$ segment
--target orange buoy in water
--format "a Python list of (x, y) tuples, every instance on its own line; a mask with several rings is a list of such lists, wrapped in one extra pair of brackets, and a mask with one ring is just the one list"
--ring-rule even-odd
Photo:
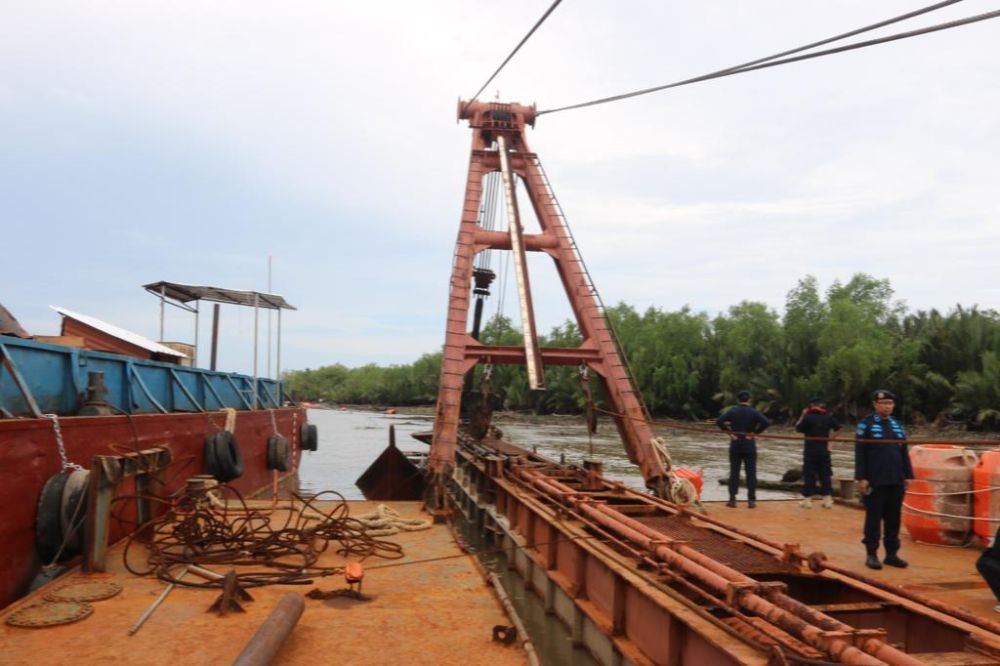
[(681, 467), (677, 467), (673, 469), (674, 476), (690, 481), (696, 491), (696, 499), (700, 499), (703, 486), (703, 470), (699, 469), (697, 470)]
[(396, 409), (394, 408), (387, 408), (385, 412), (388, 415), (395, 415), (396, 413)]
[(1000, 520), (1000, 449), (992, 449), (982, 453), (973, 474), (974, 496), (974, 528), (975, 534), (981, 544), (988, 547), (991, 543)]
[(972, 532), (972, 506), (973, 470), (977, 462), (975, 453), (962, 447), (940, 444), (927, 444), (910, 447), (910, 456), (915, 478), (911, 480), (904, 497), (902, 522), (913, 539), (925, 543), (941, 545), (964, 545)]

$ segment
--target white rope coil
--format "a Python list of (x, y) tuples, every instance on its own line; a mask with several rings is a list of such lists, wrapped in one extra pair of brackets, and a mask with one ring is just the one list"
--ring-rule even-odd
[(430, 529), (432, 525), (430, 520), (424, 519), (404, 519), (398, 512), (384, 504), (379, 504), (374, 511), (355, 517), (364, 526), (366, 534), (370, 536), (386, 536), (395, 534), (402, 531), (409, 532)]

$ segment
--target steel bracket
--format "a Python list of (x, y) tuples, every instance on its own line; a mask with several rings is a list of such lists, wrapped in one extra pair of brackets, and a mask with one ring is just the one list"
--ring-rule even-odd
[(782, 553), (779, 559), (783, 562), (798, 565), (804, 559), (800, 549), (800, 545), (796, 543), (785, 543), (782, 547)]
[[(134, 476), (136, 480), (136, 493), (138, 497), (137, 518), (140, 528), (151, 519), (153, 507), (149, 495), (160, 495), (163, 491), (166, 469), (173, 457), (168, 447), (162, 446), (155, 448), (118, 455), (98, 455), (93, 457), (91, 465), (89, 494), (85, 533), (85, 552), (82, 567), (85, 572), (105, 571), (111, 507), (117, 485), (125, 478)], [(149, 484), (151, 478), (155, 483)]]
[(886, 642), (887, 633), (885, 629), (878, 628), (874, 629), (831, 630), (821, 631), (820, 636), (824, 639), (843, 639), (849, 641), (853, 647), (860, 647), (867, 641), (873, 639), (877, 640), (881, 642)]

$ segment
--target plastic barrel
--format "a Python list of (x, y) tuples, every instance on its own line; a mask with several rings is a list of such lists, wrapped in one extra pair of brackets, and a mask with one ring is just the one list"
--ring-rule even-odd
[(904, 497), (903, 514), (903, 524), (913, 539), (925, 543), (943, 545), (962, 545), (968, 542), (972, 531), (973, 499), (973, 471), (977, 463), (975, 452), (957, 446), (938, 444), (927, 444), (910, 447), (910, 456), (915, 478), (910, 483)]
[(982, 453), (979, 462), (974, 471), (973, 480), (975, 492), (974, 496), (975, 534), (981, 544), (985, 546), (990, 546), (996, 530), (1000, 523), (995, 521), (1000, 518), (1000, 490), (989, 490), (1000, 487), (1000, 449), (992, 449)]

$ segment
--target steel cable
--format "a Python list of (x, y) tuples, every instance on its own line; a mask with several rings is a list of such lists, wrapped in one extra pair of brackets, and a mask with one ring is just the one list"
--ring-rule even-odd
[[(834, 436), (826, 437), (813, 437), (801, 435), (782, 435), (762, 433), (752, 433), (723, 430), (710, 426), (695, 426), (671, 419), (661, 419), (649, 419), (650, 425), (658, 426), (669, 429), (716, 435), (721, 434), (730, 434), (736, 436), (752, 436), (756, 439), (766, 439), (799, 442), (808, 441), (819, 441), (851, 443), (880, 444), (904, 443), (908, 445), (933, 444), (947, 444), (966, 447), (977, 446), (1000, 447), (1000, 440), (989, 439), (979, 440), (908, 439), (902, 440), (870, 439), (860, 439)], [(611, 417), (643, 421), (642, 417), (632, 416), (597, 407), (596, 411)]]
[[(350, 517), (347, 502), (338, 492), (325, 491), (308, 499), (295, 495), (291, 508), (281, 521), (270, 511), (266, 513), (250, 509), (241, 495), (231, 486), (222, 485), (215, 488), (186, 492), (169, 500), (149, 499), (169, 503), (169, 510), (142, 526), (127, 539), (123, 556), (125, 568), (135, 575), (148, 575), (153, 573), (166, 582), (191, 587), (222, 587), (223, 581), (191, 582), (169, 573), (180, 564), (264, 566), (264, 570), (242, 571), (235, 574), (242, 588), (274, 584), (310, 584), (313, 578), (343, 573), (343, 567), (317, 567), (318, 557), (334, 543), (338, 554), (363, 560), (375, 556), (387, 559), (403, 558), (402, 547), (393, 542), (366, 535), (366, 527), (360, 520)], [(149, 549), (145, 563), (140, 566), (130, 561), (130, 550), (137, 540)], [(238, 508), (230, 508), (228, 502), (212, 503), (209, 492), (227, 493), (234, 496)], [(336, 502), (329, 510), (322, 510), (316, 503), (331, 495)], [(147, 544), (142, 541), (144, 534), (152, 535)]]
[(537, 116), (613, 102), (690, 84), (796, 62), (804, 60), (848, 51), (962, 26), (1000, 16), (1000, 9), (965, 18), (904, 32), (793, 57), (785, 57), (920, 15), (954, 4), (963, 0), (948, 0), (813, 43), (702, 75), (658, 86), (575, 104), (538, 111)]
[(462, 112), (464, 113), (468, 108), (494, 79), (519, 50), (556, 8), (560, 4), (562, 0), (555, 0), (541, 17), (528, 32), (475, 94), (464, 106)]

